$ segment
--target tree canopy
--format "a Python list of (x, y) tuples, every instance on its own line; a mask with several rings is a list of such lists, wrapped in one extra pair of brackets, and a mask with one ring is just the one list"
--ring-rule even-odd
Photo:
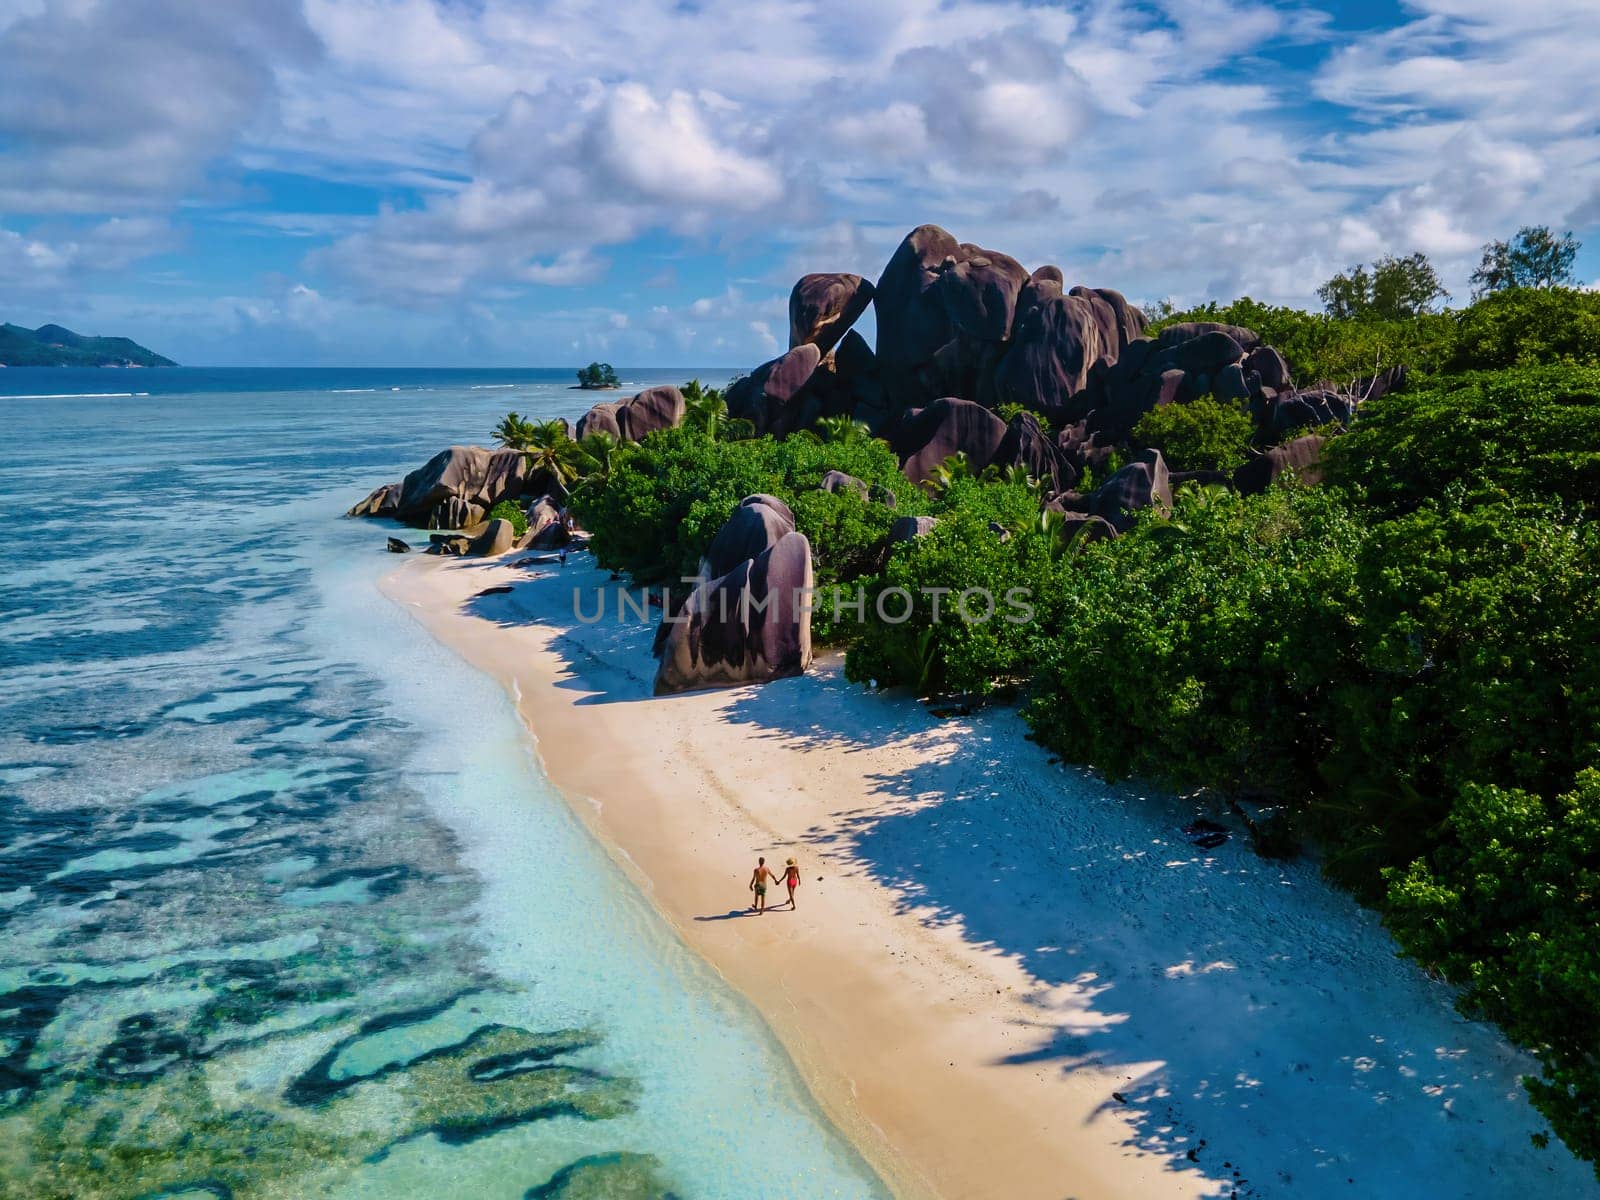
[(1512, 239), (1495, 241), (1485, 245), (1480, 265), (1471, 276), (1475, 296), (1513, 288), (1546, 288), (1571, 285), (1576, 282), (1573, 267), (1580, 244), (1570, 231), (1558, 237), (1549, 226), (1523, 226)]
[(1369, 272), (1363, 263), (1334, 276), (1317, 290), (1329, 316), (1339, 319), (1376, 318), (1386, 320), (1406, 319), (1432, 311), (1437, 301), (1449, 298), (1433, 266), (1424, 254), (1417, 252), (1404, 257), (1386, 256), (1376, 261)]

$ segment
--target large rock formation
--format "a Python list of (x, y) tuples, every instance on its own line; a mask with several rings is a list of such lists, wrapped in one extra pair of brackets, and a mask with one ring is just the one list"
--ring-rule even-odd
[(552, 550), (567, 545), (570, 540), (570, 531), (561, 505), (550, 495), (542, 495), (526, 511), (527, 525), (526, 532), (517, 540), (517, 549)]
[(397, 514), (401, 489), (399, 483), (388, 483), (376, 489), (346, 512), (348, 517), (391, 517)]
[(929, 367), (936, 353), (951, 340), (953, 332), (943, 299), (937, 287), (944, 262), (961, 254), (961, 245), (946, 231), (935, 225), (922, 225), (908, 234), (894, 253), (877, 282), (873, 299), (877, 328), (877, 357), (888, 399), (897, 408), (908, 408), (936, 397), (937, 393), (927, 394), (919, 374)]
[(432, 530), (469, 530), (483, 523), (486, 513), (484, 507), (457, 496), (451, 495), (440, 501), (429, 513), (425, 528)]
[(730, 385), (725, 398), (730, 417), (751, 421), (759, 435), (769, 433), (781, 437), (807, 426), (821, 414), (821, 403), (808, 404), (806, 387), (821, 361), (821, 353), (817, 345), (806, 341)]
[(787, 506), (767, 496), (754, 496), (745, 498), (718, 531), (701, 562), (700, 573), (702, 581), (726, 575), (742, 561), (758, 557), (795, 529), (795, 520)]
[(621, 403), (617, 415), (617, 421), (623, 440), (635, 442), (642, 441), (648, 434), (664, 429), (673, 428), (681, 424), (686, 413), (686, 402), (678, 388), (670, 385), (650, 388)]
[(605, 434), (620, 442), (622, 435), (618, 414), (621, 401), (597, 402), (576, 423), (576, 438), (581, 439), (588, 435), (598, 433)]
[(666, 385), (647, 389), (625, 400), (600, 402), (591, 407), (577, 422), (575, 436), (580, 439), (592, 433), (605, 433), (619, 441), (640, 442), (649, 434), (658, 430), (675, 427), (683, 422), (686, 410), (686, 401), (677, 387)]
[(1165, 462), (1158, 450), (1146, 450), (1123, 467), (1093, 493), (1090, 506), (1091, 513), (1104, 519), (1119, 533), (1126, 532), (1134, 523), (1139, 512), (1153, 507), (1163, 514), (1171, 511), (1172, 490)]
[(491, 557), (505, 554), (515, 547), (517, 536), (512, 522), (501, 517), (490, 522), (481, 533), (469, 543), (466, 551), (467, 555), (475, 557)]
[(1299, 482), (1320, 483), (1323, 476), (1320, 460), (1325, 438), (1314, 434), (1298, 438), (1279, 446), (1272, 447), (1239, 467), (1233, 472), (1232, 483), (1238, 492), (1245, 495), (1256, 494), (1264, 491), (1282, 475), (1291, 471)]
[(972, 470), (978, 473), (990, 464), (1007, 433), (1007, 426), (993, 412), (971, 401), (948, 397), (938, 399), (921, 409), (907, 415), (898, 428), (892, 444), (902, 460), (902, 470), (912, 482), (925, 482), (944, 460), (958, 453), (964, 454)]
[(806, 343), (815, 344), (822, 355), (827, 355), (840, 341), (872, 300), (874, 290), (872, 284), (855, 274), (830, 273), (804, 275), (795, 285), (789, 298), (789, 345), (791, 349)]
[(525, 454), (518, 450), (489, 450), (474, 446), (453, 446), (437, 454), (421, 467), (405, 476), (401, 483), (393, 515), (406, 523), (423, 524), (441, 503), (453, 499), (461, 500), (486, 512), (502, 499), (520, 497), (536, 473)]
[(803, 533), (788, 532), (753, 558), (741, 560), (725, 574), (702, 582), (671, 621), (664, 623), (665, 637), (658, 638), (659, 664), (653, 691), (658, 695), (714, 687), (760, 682), (805, 671), (811, 662), (810, 595), (814, 580), (810, 546)]
[(1023, 469), (1028, 475), (1044, 484), (1049, 491), (1057, 491), (1074, 486), (1081, 473), (1055, 439), (1046, 433), (1032, 412), (1018, 413), (1007, 425), (1005, 433), (992, 458), (990, 465)]

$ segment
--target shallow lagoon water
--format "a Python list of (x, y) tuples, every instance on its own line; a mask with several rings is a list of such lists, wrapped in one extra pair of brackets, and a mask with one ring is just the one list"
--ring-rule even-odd
[[(399, 372), (351, 380), (231, 380), (230, 391), (187, 390), (174, 375), (164, 396), (0, 401), (16, 447), (0, 473), (0, 500), (13, 541), (0, 589), (0, 1138), (0, 1196), (751, 1196), (882, 1196), (869, 1168), (816, 1110), (786, 1058), (749, 1006), (684, 948), (544, 780), (508, 698), (430, 639), (374, 586), (398, 561), (382, 552), (383, 528), (337, 518), (348, 503), (452, 441), (479, 440), (504, 410), (572, 416), (586, 401), (559, 376), (426, 378)], [(90, 391), (11, 378), (7, 392)], [(690, 373), (638, 374), (640, 386)]]

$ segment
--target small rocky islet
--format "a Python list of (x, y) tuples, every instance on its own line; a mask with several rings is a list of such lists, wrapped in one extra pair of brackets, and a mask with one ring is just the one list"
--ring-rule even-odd
[[(1349, 423), (1358, 406), (1404, 383), (1404, 366), (1346, 383), (1296, 385), (1284, 356), (1249, 328), (1214, 322), (1182, 322), (1148, 335), (1146, 315), (1114, 289), (1067, 285), (1059, 267), (1028, 269), (1009, 255), (960, 241), (937, 225), (921, 225), (904, 238), (875, 283), (847, 272), (807, 274), (794, 285), (789, 300), (789, 348), (726, 388), (727, 415), (759, 435), (782, 439), (836, 418), (858, 423), (893, 447), (909, 485), (926, 485), (955, 457), (973, 471), (1017, 471), (1041, 483), (1041, 507), (1055, 514), (1067, 536), (1114, 539), (1146, 509), (1169, 510), (1174, 486), (1192, 481), (1259, 493), (1287, 471), (1315, 483), (1325, 437)], [(737, 505), (701, 563), (697, 585), (655, 638), (657, 694), (764, 681), (805, 671), (811, 661), (810, 611), (783, 598), (800, 595), (815, 579), (810, 545), (782, 500), (752, 495)], [(479, 557), (562, 547), (571, 537), (561, 482), (519, 450), (452, 445), (400, 481), (382, 486), (349, 510), (349, 516), (386, 517), (434, 531), (429, 552)], [(1245, 408), (1261, 449), (1234, 471), (1171, 471), (1159, 450), (1140, 448), (1131, 439), (1141, 417), (1158, 408), (1209, 398)], [(665, 385), (591, 407), (570, 431), (578, 440), (596, 432), (624, 444), (682, 424), (688, 407), (679, 388)], [(527, 532), (487, 515), (504, 500), (527, 505)], [(910, 516), (894, 523), (890, 543), (926, 534), (934, 519)], [(853, 326), (870, 306), (877, 317), (875, 348)], [(864, 482), (836, 470), (820, 486), (868, 490)], [(869, 499), (893, 507), (893, 494)]]

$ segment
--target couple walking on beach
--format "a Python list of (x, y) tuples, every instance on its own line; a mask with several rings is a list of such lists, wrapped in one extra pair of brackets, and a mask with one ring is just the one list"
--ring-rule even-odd
[[(758, 864), (753, 872), (749, 887), (755, 895), (750, 909), (759, 914), (766, 912), (766, 894), (769, 883), (775, 882), (778, 878), (772, 870), (768, 868), (764, 857), (758, 857)], [(799, 871), (794, 858), (789, 857), (782, 875), (782, 880), (788, 891), (788, 903), (792, 910), (795, 906), (795, 891), (799, 881)]]

